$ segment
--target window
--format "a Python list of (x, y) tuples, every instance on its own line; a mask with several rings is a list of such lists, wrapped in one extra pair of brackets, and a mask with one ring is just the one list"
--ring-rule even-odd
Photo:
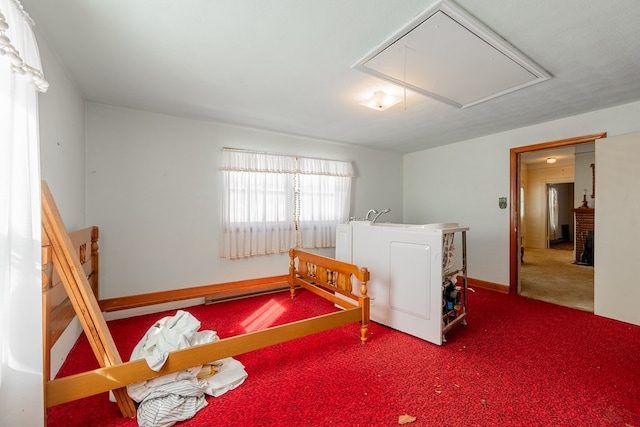
[(347, 220), (349, 211), (351, 180), (354, 170), (349, 162), (256, 152), (225, 148), (222, 153), (221, 171), (223, 176), (222, 203), (222, 258), (238, 258), (256, 255), (286, 252), (292, 247), (313, 248), (335, 247), (335, 225)]
[(548, 191), (549, 223), (549, 240), (556, 240), (558, 236), (557, 230), (559, 217), (558, 200), (558, 195), (557, 188), (553, 186), (549, 186)]

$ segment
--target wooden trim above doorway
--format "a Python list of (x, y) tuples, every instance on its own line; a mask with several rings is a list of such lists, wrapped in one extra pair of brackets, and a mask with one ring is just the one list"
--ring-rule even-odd
[(539, 143), (531, 145), (512, 148), (510, 152), (510, 222), (509, 245), (510, 267), (509, 294), (517, 294), (518, 270), (518, 264), (520, 257), (518, 246), (519, 202), (518, 173), (520, 164), (518, 155), (526, 152), (537, 151), (552, 148), (561, 147), (596, 141), (607, 137), (607, 132), (585, 135), (571, 138)]
[(545, 142), (526, 146), (511, 148), (511, 155), (534, 151), (579, 144), (583, 143), (592, 142), (598, 139), (606, 138), (607, 132), (587, 135), (565, 139)]

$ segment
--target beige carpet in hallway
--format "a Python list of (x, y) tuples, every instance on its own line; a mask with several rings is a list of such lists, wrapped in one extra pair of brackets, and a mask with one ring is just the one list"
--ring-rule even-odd
[(574, 259), (572, 250), (525, 248), (524, 262), (520, 266), (520, 278), (521, 284), (520, 295), (531, 298), (546, 301), (555, 304), (591, 312), (594, 310), (594, 267), (584, 266), (573, 264)]

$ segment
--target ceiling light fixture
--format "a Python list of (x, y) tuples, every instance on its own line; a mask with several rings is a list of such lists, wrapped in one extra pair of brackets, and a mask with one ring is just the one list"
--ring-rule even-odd
[(556, 163), (556, 160), (558, 160), (554, 157), (548, 157), (546, 160), (547, 163), (550, 164)]
[(392, 95), (390, 95), (382, 91), (376, 91), (371, 98), (365, 101), (360, 103), (360, 104), (379, 111), (383, 111), (395, 105), (401, 101), (401, 99)]

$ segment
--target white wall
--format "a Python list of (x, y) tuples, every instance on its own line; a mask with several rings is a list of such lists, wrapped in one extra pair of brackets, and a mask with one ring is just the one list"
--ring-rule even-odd
[(508, 283), (508, 243), (509, 209), (499, 209), (498, 197), (509, 197), (509, 152), (501, 138), (485, 138), (473, 143), (460, 143), (405, 155), (404, 160), (404, 192), (403, 196), (405, 223), (456, 222), (463, 226), (469, 226), (471, 232), (467, 233), (468, 251), (468, 267), (470, 277), (500, 284)]
[[(454, 221), (471, 228), (468, 238), (469, 277), (504, 285), (509, 285), (509, 209), (501, 210), (497, 208), (497, 197), (509, 195), (509, 150), (514, 147), (526, 146), (543, 142), (602, 132), (607, 132), (609, 137), (640, 131), (640, 103), (637, 102), (501, 133), (482, 137), (450, 145), (405, 155), (404, 162), (404, 213), (406, 222), (447, 222)], [(596, 289), (605, 289), (608, 284), (607, 276), (617, 270), (629, 269), (629, 265), (613, 260), (609, 264), (598, 258)], [(621, 186), (615, 194), (636, 200), (639, 196), (634, 186), (638, 181), (626, 180), (619, 182)], [(596, 148), (596, 186), (600, 176), (612, 173), (611, 165), (599, 164), (598, 152)], [(636, 158), (640, 150), (640, 144), (626, 146), (627, 150), (624, 154), (617, 153), (624, 158)], [(603, 219), (598, 211), (597, 227), (600, 231), (603, 221), (618, 221), (612, 218)], [(602, 192), (595, 191), (599, 210), (603, 205)], [(638, 223), (630, 225), (629, 233), (638, 233)], [(605, 139), (596, 143), (596, 147), (609, 142)], [(633, 287), (630, 281), (622, 287)], [(599, 314), (599, 305), (596, 301), (596, 314)], [(598, 230), (598, 239), (603, 238)]]
[[(50, 85), (49, 90), (39, 96), (40, 154), (41, 178), (46, 181), (50, 188), (67, 230), (75, 230), (85, 227), (85, 177), (84, 100), (80, 92), (62, 64), (41, 35), (37, 33), (43, 67), (46, 78)], [(54, 377), (65, 359), (69, 350), (77, 339), (82, 329), (77, 318), (59, 339), (51, 350), (51, 373)]]
[(402, 159), (401, 155), (215, 123), (173, 117), (92, 103), (86, 104), (87, 165), (87, 222), (101, 227), (101, 297), (106, 298), (284, 274), (288, 273), (288, 255), (261, 256), (240, 260), (221, 259), (219, 240), (220, 209), (218, 192), (220, 183), (219, 154), (224, 146), (352, 161), (357, 175), (353, 188), (352, 214), (364, 215), (369, 208), (392, 208), (383, 221), (402, 221)]
[(48, 183), (67, 229), (76, 230), (85, 226), (85, 156), (84, 133), (84, 98), (64, 67), (44, 39), (40, 35), (39, 40), (41, 57), (46, 78), (50, 85), (49, 90), (39, 97), (41, 176)]
[(640, 197), (637, 190), (637, 185), (640, 181), (640, 133), (634, 133), (596, 142), (596, 198), (598, 205), (595, 215), (595, 283), (594, 296), (596, 314), (640, 325), (640, 311), (637, 306), (640, 299), (640, 289), (636, 267), (640, 265), (640, 252), (638, 248), (640, 240)]

